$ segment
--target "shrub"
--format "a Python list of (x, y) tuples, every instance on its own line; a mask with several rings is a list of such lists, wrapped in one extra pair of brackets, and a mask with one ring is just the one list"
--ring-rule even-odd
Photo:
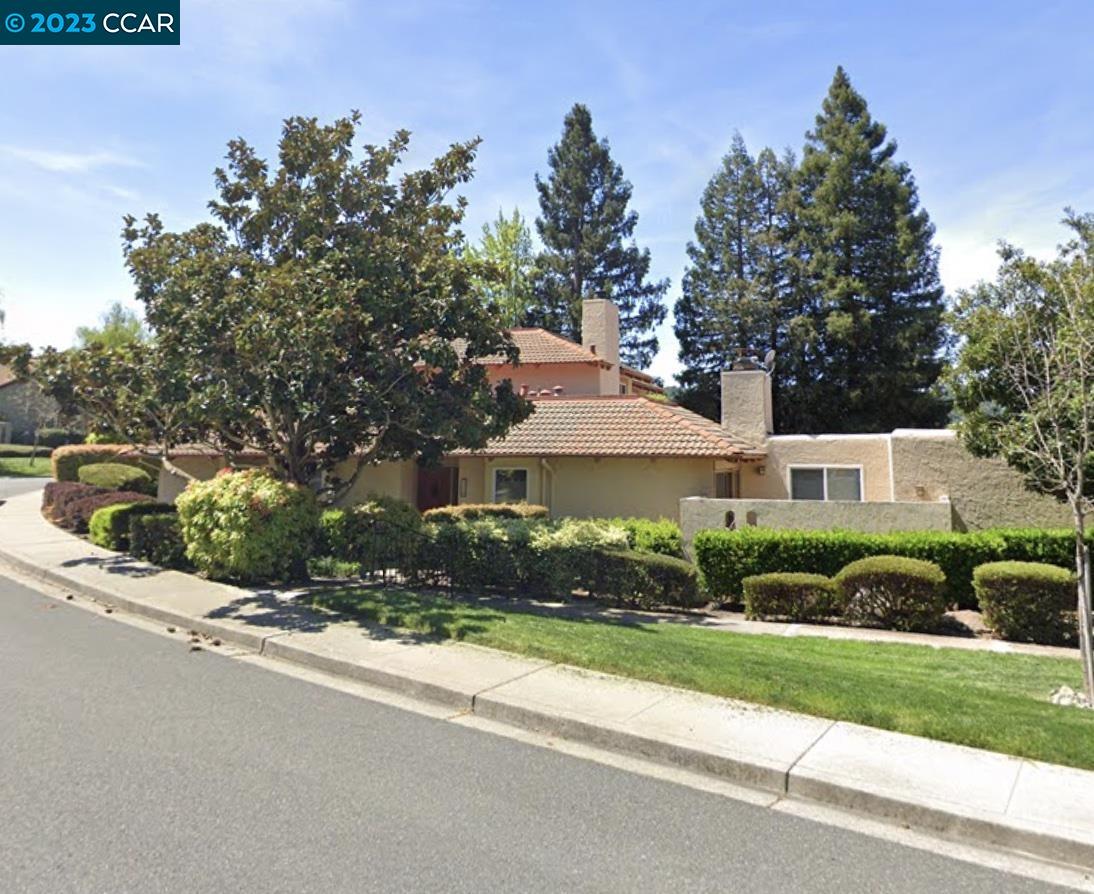
[(985, 624), (1003, 639), (1051, 644), (1063, 643), (1072, 640), (1077, 632), (1076, 620), (1077, 592), (1075, 576), (1071, 571), (1052, 565), (1032, 562), (1008, 561), (984, 564), (974, 570), (974, 584)]
[[(186, 557), (186, 550), (177, 513), (161, 511), (152, 514), (131, 516), (129, 531), (129, 550), (134, 557), (144, 560), (163, 568), (174, 569), (187, 569), (191, 567)], [(164, 504), (149, 504), (159, 506)]]
[(593, 592), (598, 571), (598, 563), (604, 551), (624, 551), (629, 549), (628, 533), (621, 527), (602, 520), (567, 518), (553, 525), (540, 525), (530, 529), (523, 577), (526, 585), (534, 591), (555, 595), (568, 595), (577, 589)]
[(982, 563), (1010, 559), (1037, 560), (1065, 566), (1073, 562), (1071, 532), (1030, 529), (1000, 529), (969, 533), (929, 532), (899, 532), (880, 534), (843, 531), (800, 531), (747, 527), (735, 531), (707, 530), (697, 533), (694, 543), (696, 558), (706, 587), (717, 600), (734, 601), (741, 597), (744, 577), (774, 572), (802, 572), (833, 576), (845, 565), (860, 558), (879, 555), (899, 555), (935, 562), (946, 575), (948, 601), (968, 609), (977, 605), (972, 583), (973, 569)]
[(369, 572), (391, 568), (405, 570), (412, 564), (421, 536), (422, 520), (417, 510), (408, 503), (389, 497), (371, 496), (367, 502), (353, 507), (324, 510), (320, 518), (320, 534), (317, 552), (341, 561), (355, 564), (358, 568)]
[(682, 531), (676, 523), (667, 519), (652, 520), (643, 518), (616, 518), (609, 521), (609, 524), (621, 527), (626, 531), (630, 548), (638, 551), (654, 553), (681, 558), (684, 556)]
[(167, 504), (151, 502), (140, 502), (136, 503), (118, 503), (98, 509), (91, 517), (88, 526), (89, 538), (95, 544), (105, 548), (117, 551), (128, 550), (130, 543), (130, 530), (132, 519), (140, 515), (173, 513), (173, 508)]
[(139, 465), (139, 457), (133, 455), (124, 457), (120, 455), (132, 450), (131, 446), (116, 444), (73, 444), (55, 448), (51, 455), (53, 477), (59, 481), (78, 481), (78, 469), (86, 464), (119, 462), (129, 465)]
[(147, 472), (135, 466), (116, 462), (105, 462), (103, 463), (92, 463), (80, 466), (77, 473), (80, 482), (112, 490), (124, 490), (141, 492), (155, 497), (156, 483)]
[(81, 444), (84, 439), (84, 433), (61, 428), (43, 428), (37, 430), (36, 435), (39, 444), (50, 449), (73, 444)]
[(428, 510), (423, 515), (423, 519), (428, 522), (445, 522), (481, 520), (490, 518), (499, 519), (545, 519), (549, 517), (549, 510), (546, 506), (524, 503), (499, 503), (495, 504), (464, 504), (440, 507)]
[(188, 557), (198, 569), (214, 579), (229, 579), (251, 582), (299, 578), (306, 575), (306, 561), (312, 551), (318, 530), (319, 510), (313, 493), (305, 487), (279, 480), (268, 469), (250, 469), (223, 473), (210, 480), (191, 482), (176, 503)]
[(59, 482), (55, 481), (47, 483), (43, 491), (42, 511), (45, 516), (55, 522), (63, 515), (68, 505), (73, 502), (95, 494), (107, 493), (104, 489), (76, 482)]
[(836, 610), (836, 586), (831, 579), (822, 575), (797, 572), (775, 572), (745, 578), (742, 583), (746, 616), (751, 619), (785, 618), (795, 621), (808, 621), (821, 619), (831, 616)]
[(849, 564), (836, 575), (835, 582), (839, 592), (840, 613), (850, 622), (875, 625), (900, 630), (928, 630), (938, 625), (946, 609), (945, 576), (940, 567), (928, 561), (900, 556), (881, 555), (858, 560)]
[(84, 534), (88, 532), (89, 524), (92, 517), (99, 509), (117, 504), (136, 503), (153, 503), (153, 499), (149, 495), (127, 491), (104, 491), (74, 500), (66, 504), (63, 510), (59, 513), (54, 509), (55, 520), (60, 526), (77, 533)]
[(0, 444), (0, 458), (20, 458), (47, 457), (51, 454), (52, 448), (41, 446), (36, 448), (32, 445), (4, 444)]
[(689, 562), (674, 557), (632, 550), (598, 550), (593, 578), (589, 588), (590, 594), (600, 598), (607, 597), (643, 608), (662, 606), (690, 607), (700, 604), (697, 569)]

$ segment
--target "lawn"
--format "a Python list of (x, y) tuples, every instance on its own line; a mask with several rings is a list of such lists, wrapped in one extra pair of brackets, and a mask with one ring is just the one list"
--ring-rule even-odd
[(486, 607), (413, 590), (346, 586), (314, 592), (311, 600), (317, 605), (397, 629), (455, 639), (525, 655), (767, 705), (1087, 769), (1094, 769), (1094, 713), (1051, 705), (1046, 698), (1060, 684), (1081, 688), (1080, 662), (1074, 660), (901, 645), (725, 633), (672, 624), (638, 624), (552, 617)]
[(0, 477), (48, 477), (52, 474), (51, 469), (51, 460), (47, 457), (0, 457)]

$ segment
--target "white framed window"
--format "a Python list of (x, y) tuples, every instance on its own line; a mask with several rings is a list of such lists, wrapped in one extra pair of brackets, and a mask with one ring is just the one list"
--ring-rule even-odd
[(843, 501), (862, 501), (862, 467), (857, 465), (834, 465), (830, 466), (791, 466), (789, 470), (789, 487), (791, 499), (802, 500)]
[(493, 501), (497, 503), (511, 503), (528, 501), (528, 470), (524, 468), (494, 468), (493, 473)]

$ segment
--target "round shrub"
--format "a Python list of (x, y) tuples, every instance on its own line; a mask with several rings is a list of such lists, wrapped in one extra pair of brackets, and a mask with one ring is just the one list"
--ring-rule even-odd
[(417, 542), (422, 536), (422, 518), (416, 508), (403, 501), (388, 497), (370, 496), (367, 502), (351, 507), (324, 510), (320, 518), (319, 553), (344, 562), (353, 563), (365, 572), (393, 569), (404, 571), (412, 562), (417, 549)]
[(747, 577), (742, 582), (746, 618), (753, 619), (784, 618), (795, 621), (808, 621), (826, 618), (835, 613), (837, 600), (836, 584), (829, 578), (822, 575), (796, 572), (781, 573), (771, 573)]
[(78, 481), (78, 471), (81, 466), (94, 463), (123, 462), (128, 465), (138, 465), (139, 461), (135, 455), (122, 458), (123, 454), (131, 453), (133, 448), (129, 445), (115, 444), (73, 444), (55, 448), (51, 455), (51, 460), (53, 477), (59, 481)]
[(842, 569), (834, 580), (839, 592), (840, 613), (850, 622), (880, 626), (900, 630), (931, 630), (940, 622), (947, 608), (944, 574), (938, 565), (928, 561), (899, 556), (875, 556), (854, 561)]
[(124, 490), (140, 492), (155, 496), (156, 484), (147, 472), (138, 467), (121, 463), (106, 462), (83, 465), (77, 471), (79, 482), (112, 490)]
[(685, 560), (659, 554), (629, 550), (597, 550), (596, 565), (589, 591), (596, 598), (606, 597), (642, 608), (651, 608), (659, 606), (692, 607), (704, 602), (699, 593), (697, 568)]
[(1008, 640), (1055, 644), (1071, 641), (1077, 634), (1077, 591), (1075, 575), (1070, 571), (1054, 565), (1030, 562), (1009, 561), (984, 564), (975, 568), (973, 580), (985, 624), (997, 635)]
[(107, 492), (105, 489), (70, 481), (53, 481), (46, 484), (43, 491), (42, 512), (50, 520), (56, 523), (60, 522), (69, 504), (86, 497)]
[(130, 523), (129, 534), (130, 542), (129, 549), (133, 556), (164, 568), (173, 569), (188, 569), (190, 565), (186, 558), (186, 548), (182, 536), (177, 514), (173, 511), (169, 512), (162, 511), (157, 513), (132, 516)]
[(88, 527), (89, 539), (98, 546), (117, 551), (127, 550), (130, 545), (130, 530), (133, 519), (139, 515), (154, 514), (163, 514), (174, 510), (170, 505), (152, 502), (138, 502), (134, 503), (118, 503), (98, 509), (91, 516)]
[(249, 582), (295, 579), (306, 576), (306, 562), (312, 551), (318, 529), (319, 509), (313, 492), (302, 486), (278, 480), (268, 469), (250, 469), (242, 471), (222, 473), (210, 480), (191, 482), (176, 502), (180, 525), (189, 558), (197, 569), (211, 578)]

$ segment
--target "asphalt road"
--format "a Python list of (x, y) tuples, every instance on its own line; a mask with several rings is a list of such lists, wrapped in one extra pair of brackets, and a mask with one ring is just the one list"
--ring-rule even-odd
[(637, 892), (1029, 892), (1058, 890), (953, 860), (363, 700), (223, 657), (63, 604), (0, 577), (0, 890), (7, 892), (324, 892), (604, 891)]

